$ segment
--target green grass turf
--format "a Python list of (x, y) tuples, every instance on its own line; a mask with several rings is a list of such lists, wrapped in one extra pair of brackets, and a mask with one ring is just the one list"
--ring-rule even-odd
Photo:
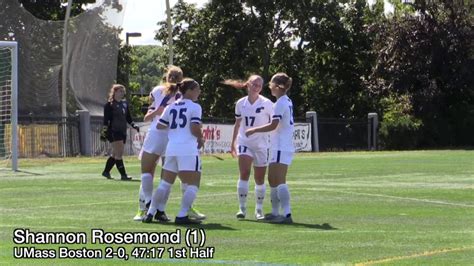
[[(279, 225), (255, 222), (251, 211), (246, 220), (234, 219), (237, 208), (236, 183), (238, 174), (236, 160), (227, 156), (223, 162), (212, 157), (203, 156), (203, 177), (195, 206), (209, 217), (202, 226), (206, 237), (205, 247), (215, 247), (214, 259), (170, 259), (166, 251), (162, 258), (137, 260), (130, 257), (127, 262), (119, 259), (83, 260), (21, 260), (13, 258), (13, 247), (29, 247), (57, 249), (61, 246), (72, 248), (85, 247), (104, 250), (108, 246), (115, 248), (123, 246), (129, 256), (135, 246), (168, 248), (172, 245), (106, 245), (88, 243), (84, 245), (23, 245), (13, 243), (13, 229), (26, 227), (32, 231), (86, 232), (90, 238), (90, 229), (97, 228), (110, 232), (175, 232), (178, 228), (183, 236), (189, 228), (166, 224), (143, 224), (132, 220), (138, 206), (137, 194), (140, 183), (109, 180), (99, 176), (106, 158), (79, 158), (20, 160), (21, 172), (0, 171), (0, 264), (46, 264), (107, 265), (163, 262), (170, 265), (193, 264), (291, 265), (295, 264), (322, 265), (382, 264), (387, 265), (473, 265), (474, 258), (474, 151), (417, 151), (412, 152), (370, 152), (298, 154), (289, 170), (288, 181), (291, 195), (294, 225)], [(179, 208), (181, 194), (178, 180), (173, 188), (167, 209), (168, 215), (173, 218)], [(125, 159), (129, 174), (138, 180), (139, 163), (134, 156)], [(248, 200), (250, 210), (254, 209), (254, 195), (251, 191)], [(270, 211), (269, 188), (263, 209)], [(187, 247), (184, 242), (173, 247)], [(253, 192), (253, 180), (249, 187)]]

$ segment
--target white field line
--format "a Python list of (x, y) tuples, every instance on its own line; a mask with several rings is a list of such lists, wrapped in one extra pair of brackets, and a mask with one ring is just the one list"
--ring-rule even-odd
[(398, 256), (386, 258), (384, 259), (372, 260), (366, 261), (368, 262), (355, 263), (355, 266), (366, 266), (383, 263), (387, 263), (401, 260), (410, 259), (414, 258), (425, 257), (441, 254), (452, 252), (463, 251), (467, 250), (474, 249), (474, 245), (470, 247), (452, 248), (446, 248), (437, 250), (427, 251), (422, 252), (404, 256)]
[[(106, 205), (111, 205), (119, 203), (133, 203), (137, 202), (136, 198), (135, 200), (117, 201), (102, 202), (84, 203), (71, 204), (57, 205), (38, 206), (27, 208), (22, 208), (20, 209), (24, 210), (45, 209), (52, 208), (73, 207), (80, 206), (85, 206)], [(224, 196), (235, 195), (235, 193), (231, 193), (229, 192), (227, 193), (220, 193), (201, 195), (197, 196), (200, 198), (211, 198), (219, 196)], [(18, 211), (18, 208), (1, 208), (0, 206), (0, 211)], [(175, 197), (170, 197), (169, 200), (176, 200), (181, 199), (180, 195)]]
[[(413, 233), (413, 231), (403, 230), (392, 230), (394, 231), (386, 230), (359, 230), (361, 231), (355, 230), (320, 230), (308, 229), (306, 230), (298, 230), (293, 232), (298, 233), (305, 233), (303, 234), (310, 233), (339, 233), (348, 234), (348, 233), (353, 234), (357, 234), (378, 233), (383, 234), (392, 233), (402, 234), (407, 233)], [(474, 234), (474, 230), (463, 230), (461, 231), (449, 231), (449, 234)]]
[(406, 200), (413, 201), (429, 203), (434, 204), (448, 205), (453, 206), (463, 207), (474, 208), (474, 205), (459, 203), (446, 202), (444, 201), (427, 199), (423, 199), (407, 197), (394, 196), (382, 194), (367, 193), (350, 191), (345, 191), (328, 189), (306, 188), (299, 188), (304, 190), (321, 191), (333, 192), (338, 193), (349, 194), (366, 196), (377, 197), (396, 199)]

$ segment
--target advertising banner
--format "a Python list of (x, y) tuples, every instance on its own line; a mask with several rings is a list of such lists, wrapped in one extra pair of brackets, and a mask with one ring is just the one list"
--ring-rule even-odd
[[(232, 139), (233, 125), (225, 124), (203, 124), (202, 129), (204, 138), (206, 141), (204, 147), (203, 153), (207, 154), (222, 153), (229, 153)], [(311, 128), (309, 123), (295, 123), (295, 128), (293, 140), (296, 152), (305, 151), (311, 151)], [(149, 127), (149, 123), (137, 123), (140, 127), (140, 132), (138, 133), (134, 130), (130, 130), (130, 135), (133, 152), (138, 155), (141, 149)]]

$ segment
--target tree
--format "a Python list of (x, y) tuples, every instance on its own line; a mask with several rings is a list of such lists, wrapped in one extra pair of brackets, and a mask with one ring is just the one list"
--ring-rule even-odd
[[(194, 78), (203, 85), (200, 102), (203, 106), (204, 116), (211, 117), (233, 117), (235, 100), (244, 94), (244, 92), (221, 86), (220, 82), (227, 78), (244, 78), (251, 73), (259, 73), (255, 63), (257, 59), (252, 51), (256, 48), (252, 42), (256, 34), (246, 18), (241, 4), (237, 2), (217, 1), (211, 1), (203, 10), (198, 10), (195, 5), (189, 4), (180, 1), (172, 8), (172, 15), (174, 23), (173, 31), (175, 60), (176, 64), (182, 67), (185, 75)], [(161, 21), (159, 31), (156, 38), (167, 45), (166, 23)]]
[(133, 69), (130, 78), (130, 82), (134, 84), (138, 84), (139, 92), (147, 94), (151, 91), (152, 88), (156, 86), (162, 82), (162, 78), (164, 74), (163, 70), (166, 68), (166, 63), (167, 56), (163, 47), (159, 46), (137, 46), (132, 48), (132, 57), (136, 63), (136, 69)]
[(455, 5), (451, 0), (442, 0), (435, 4), (429, 1), (418, 1), (414, 8), (418, 13), (406, 13), (402, 16), (396, 16), (391, 20), (375, 25), (379, 34), (375, 42), (374, 48), (378, 55), (373, 71), (368, 83), (369, 88), (373, 96), (380, 99), (395, 95), (408, 95), (413, 107), (411, 115), (422, 120), (422, 125), (420, 147), (435, 146), (446, 146), (473, 145), (474, 111), (474, 59), (473, 54), (474, 29), (473, 21), (470, 17), (468, 8), (462, 5)]
[[(368, 10), (365, 0), (347, 1), (346, 5), (335, 2), (305, 0), (301, 1), (249, 1), (212, 1), (200, 10), (194, 6), (179, 2), (172, 10), (174, 25), (174, 48), (177, 63), (184, 66), (186, 75), (206, 78), (201, 80), (213, 90), (210, 95), (207, 91), (203, 96), (204, 110), (210, 110), (208, 116), (232, 116), (234, 102), (228, 98), (235, 99), (244, 94), (235, 92), (221, 86), (218, 82), (226, 78), (238, 78), (245, 79), (250, 73), (261, 74), (267, 82), (275, 72), (286, 72), (294, 79), (293, 86), (289, 93), (293, 100), (297, 116), (302, 116), (305, 111), (312, 109), (330, 116), (338, 116), (351, 117), (366, 113), (369, 106), (362, 81), (370, 74), (371, 43), (364, 28), (365, 15)], [(166, 45), (166, 26), (162, 22), (157, 38)], [(269, 95), (268, 90), (264, 90), (264, 94)]]
[(149, 101), (148, 96), (152, 88), (160, 84), (163, 76), (163, 70), (165, 69), (166, 55), (164, 49), (158, 46), (138, 46), (134, 47), (125, 45), (121, 47), (119, 54), (118, 70), (117, 77), (117, 82), (121, 84), (126, 84), (129, 91), (127, 97), (131, 104), (130, 110), (133, 117), (138, 120), (142, 119), (144, 115), (143, 108), (147, 108)]
[[(58, 20), (64, 20), (66, 12), (67, 6), (61, 4), (65, 1), (59, 0), (38, 1), (36, 0), (17, 0), (22, 4), (24, 8), (30, 12), (36, 17), (40, 19), (57, 21)], [(95, 0), (74, 0), (71, 9), (71, 17), (75, 16), (85, 11), (82, 7), (84, 4), (88, 4), (97, 2)]]
[[(474, 127), (473, 80), (473, 14), (469, 7), (450, 0), (427, 1), (419, 0), (412, 7), (395, 2), (396, 13), (385, 17), (383, 0), (379, 0), (370, 8), (364, 0), (325, 1), (319, 0), (281, 1), (232, 1), (214, 0), (200, 9), (180, 1), (172, 10), (174, 45), (176, 63), (182, 66), (187, 76), (194, 77), (203, 84), (204, 90), (201, 102), (206, 116), (221, 116), (232, 117), (234, 101), (245, 93), (223, 87), (219, 82), (227, 78), (244, 78), (253, 73), (262, 75), (267, 82), (274, 72), (287, 72), (294, 80), (290, 95), (294, 101), (296, 116), (302, 116), (306, 110), (316, 110), (321, 116), (351, 118), (365, 117), (368, 112), (376, 111), (383, 117), (397, 118), (404, 116), (405, 121), (412, 121), (417, 134), (421, 134), (416, 145), (459, 145), (474, 144), (471, 134)], [(167, 39), (165, 23), (161, 22), (156, 38), (166, 45)], [(395, 126), (408, 124), (393, 122)]]

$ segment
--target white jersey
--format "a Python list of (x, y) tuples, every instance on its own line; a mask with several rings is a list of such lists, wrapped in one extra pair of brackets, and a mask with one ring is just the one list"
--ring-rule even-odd
[[(155, 110), (159, 108), (161, 103), (165, 100), (167, 99), (167, 105), (171, 104), (171, 103), (175, 102), (176, 99), (180, 97), (179, 91), (174, 97), (167, 97), (165, 93), (166, 89), (166, 87), (161, 85), (154, 87), (149, 96), (153, 101), (149, 108), (153, 108), (153, 110)], [(150, 125), (149, 130), (157, 130), (156, 126), (157, 126), (160, 116), (156, 115), (153, 119)]]
[(252, 104), (248, 101), (248, 96), (242, 98), (237, 101), (235, 108), (235, 115), (236, 119), (241, 119), (239, 132), (237, 138), (237, 144), (258, 149), (267, 149), (269, 146), (269, 133), (256, 133), (248, 137), (244, 134), (247, 129), (267, 124), (271, 121), (273, 104), (269, 99), (263, 96), (259, 95), (258, 99)]
[(291, 99), (286, 95), (279, 98), (274, 104), (272, 120), (276, 120), (274, 119), (280, 120), (278, 125), (276, 129), (271, 133), (271, 142), (272, 150), (286, 151), (290, 152), (294, 152), (293, 138), (294, 130), (293, 105)]
[(197, 139), (191, 132), (191, 123), (201, 124), (202, 109), (200, 105), (188, 99), (181, 99), (169, 105), (165, 109), (158, 123), (168, 126), (168, 144), (166, 150), (166, 156), (176, 156), (199, 155)]

